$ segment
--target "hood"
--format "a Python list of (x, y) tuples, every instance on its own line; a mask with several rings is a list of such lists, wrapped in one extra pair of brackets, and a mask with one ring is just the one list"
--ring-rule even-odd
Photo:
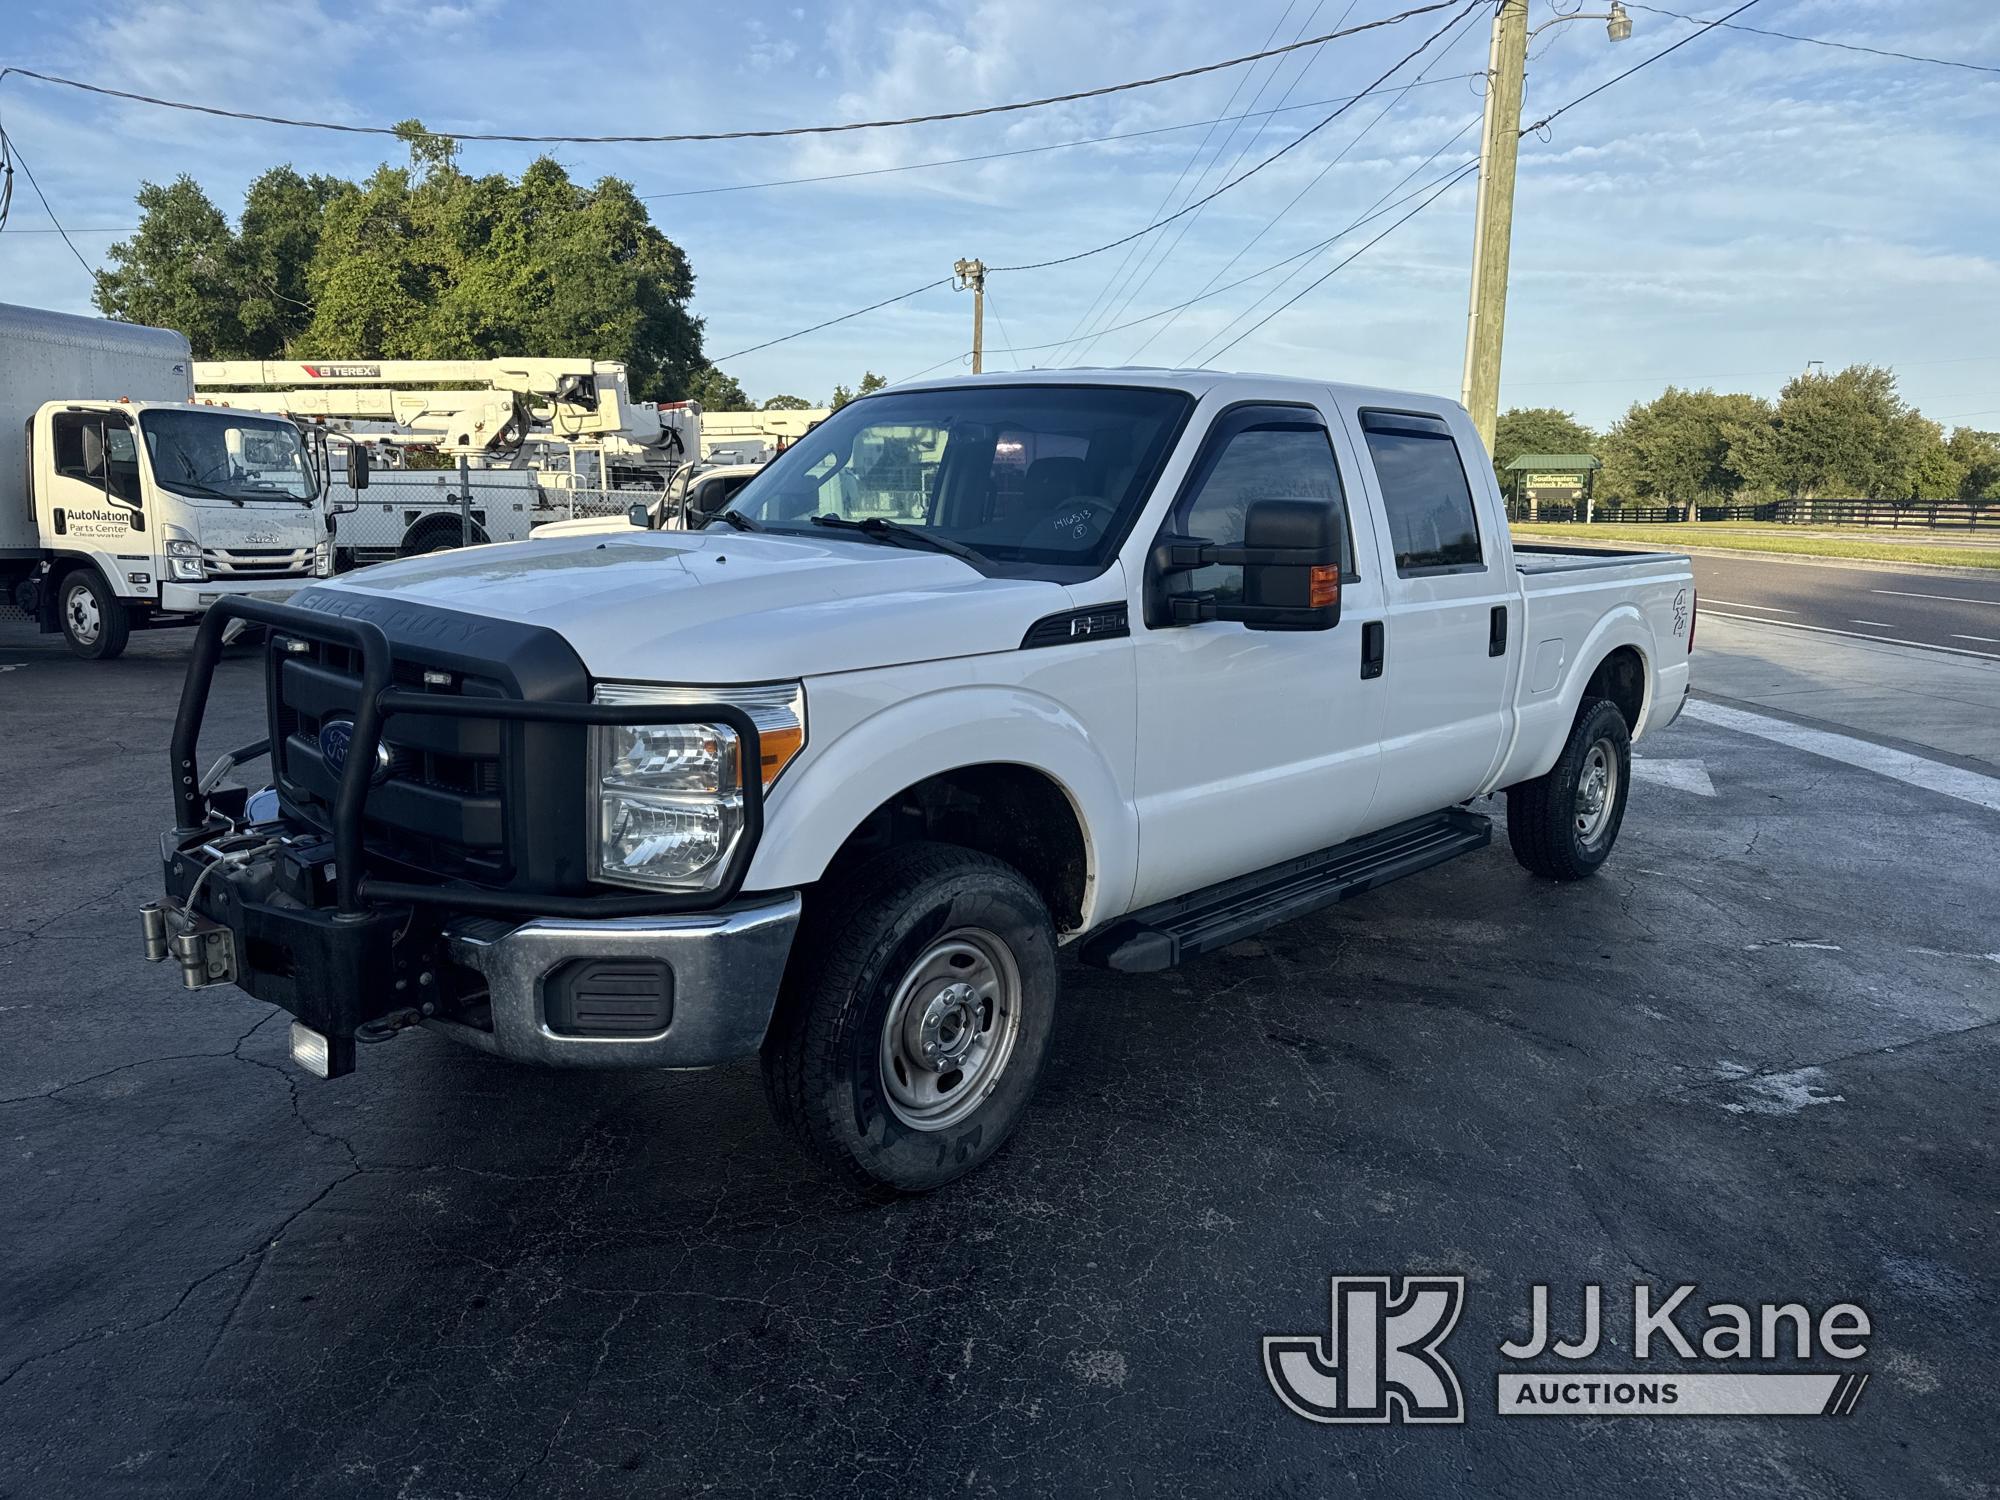
[(365, 568), (315, 592), (377, 595), (554, 629), (568, 641), (594, 677), (694, 684), (770, 681), (1017, 649), (1030, 623), (1069, 606), (1068, 590), (1052, 582), (988, 578), (954, 557), (868, 542), (709, 531), (647, 533), (629, 529), (621, 536), (572, 535), (463, 549)]

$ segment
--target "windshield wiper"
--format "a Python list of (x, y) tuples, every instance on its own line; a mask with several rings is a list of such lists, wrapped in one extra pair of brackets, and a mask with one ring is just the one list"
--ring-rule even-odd
[(765, 530), (764, 526), (749, 516), (733, 509), (725, 509), (710, 516), (704, 527), (716, 520), (721, 520), (737, 530), (751, 532)]
[(246, 503), (243, 497), (218, 490), (190, 478), (184, 478), (177, 480), (161, 480), (170, 488), (192, 489), (208, 497), (226, 500), (240, 507)]
[(857, 532), (897, 545), (918, 547), (951, 555), (976, 565), (985, 563), (989, 560), (970, 546), (918, 528), (907, 526), (880, 516), (871, 516), (856, 520), (831, 514), (821, 514), (810, 518), (813, 525)]

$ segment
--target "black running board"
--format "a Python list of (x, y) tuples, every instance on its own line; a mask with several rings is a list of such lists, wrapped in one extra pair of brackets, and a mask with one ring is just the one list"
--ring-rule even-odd
[(1154, 972), (1218, 949), (1347, 898), (1488, 845), (1492, 826), (1486, 817), (1453, 807), (1132, 913), (1083, 940), (1080, 955), (1084, 962), (1122, 972)]

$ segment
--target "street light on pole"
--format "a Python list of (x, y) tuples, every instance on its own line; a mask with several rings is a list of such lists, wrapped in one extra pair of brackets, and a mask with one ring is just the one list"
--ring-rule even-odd
[(1531, 30), (1527, 27), (1528, 0), (1502, 0), (1493, 20), (1481, 149), (1467, 337), (1461, 398), (1490, 451), (1497, 422), (1499, 383), (1511, 241), (1511, 225), (1528, 41), (1550, 27), (1580, 20), (1605, 20), (1610, 41), (1628, 40), (1633, 24), (1623, 4), (1614, 2), (1607, 12), (1560, 15)]

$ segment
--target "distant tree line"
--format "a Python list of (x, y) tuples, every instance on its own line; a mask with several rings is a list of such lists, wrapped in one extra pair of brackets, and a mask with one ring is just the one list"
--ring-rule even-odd
[(1594, 453), (1603, 463), (1593, 490), (1599, 503), (1680, 504), (1752, 503), (1776, 499), (1859, 498), (1896, 502), (1959, 500), (1980, 503), (2000, 501), (2000, 434), (1962, 426), (1949, 433), (1901, 399), (1892, 370), (1857, 364), (1836, 372), (1803, 374), (1786, 383), (1775, 402), (1754, 395), (1670, 387), (1650, 402), (1636, 402), (1601, 436), (1563, 410), (1512, 408), (1498, 419), (1493, 459), (1504, 485), (1506, 464), (1524, 453)]

